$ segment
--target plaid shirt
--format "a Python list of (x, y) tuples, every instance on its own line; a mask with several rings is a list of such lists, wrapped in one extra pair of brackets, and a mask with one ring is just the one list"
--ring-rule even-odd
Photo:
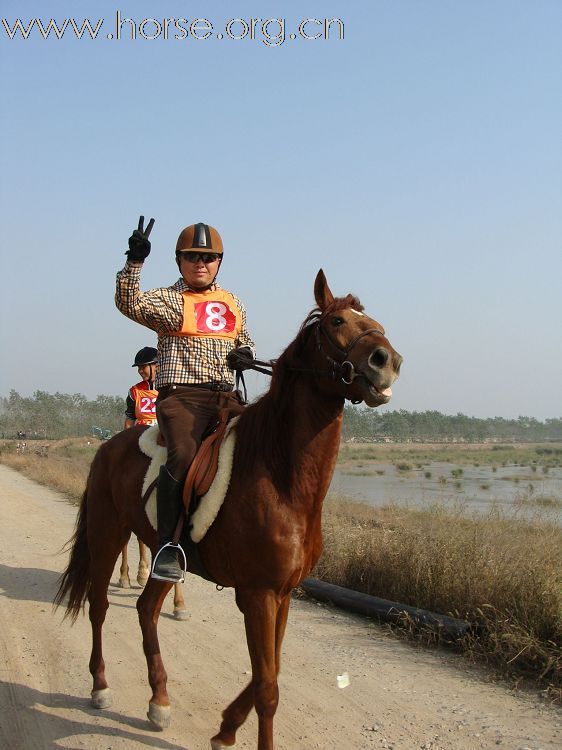
[[(215, 381), (234, 383), (233, 373), (226, 364), (226, 356), (233, 347), (232, 341), (216, 337), (175, 336), (170, 334), (181, 330), (183, 321), (183, 292), (190, 289), (182, 277), (170, 287), (154, 289), (146, 292), (140, 292), (140, 268), (127, 264), (117, 275), (115, 300), (117, 308), (126, 316), (158, 333), (158, 367), (156, 379), (156, 389), (175, 383), (201, 383)], [(246, 311), (239, 299), (235, 297), (241, 316), (241, 332), (234, 346), (249, 346), (254, 353), (255, 348), (246, 328)], [(209, 289), (220, 289), (219, 285), (215, 283)]]

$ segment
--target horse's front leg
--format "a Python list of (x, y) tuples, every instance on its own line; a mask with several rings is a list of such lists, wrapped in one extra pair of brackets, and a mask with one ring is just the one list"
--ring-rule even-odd
[(149, 710), (147, 715), (152, 724), (159, 729), (163, 729), (169, 726), (171, 714), (170, 703), (166, 687), (167, 681), (167, 674), (161, 657), (157, 629), (158, 619), (163, 602), (173, 583), (171, 583), (150, 578), (137, 602), (137, 609), (143, 637), (143, 648), (147, 662), (149, 683), (152, 689), (152, 696), (149, 703)]
[(277, 615), (276, 625), (275, 640), (276, 675), (278, 675), (280, 670), (281, 650), (286, 628), (288, 614), (292, 596), (292, 592), (291, 592), (281, 600)]
[(121, 560), (119, 577), (118, 586), (122, 588), (130, 588), (131, 584), (130, 583), (128, 561), (128, 543), (125, 543), (122, 549), (121, 556)]
[(139, 562), (137, 574), (137, 583), (143, 588), (146, 584), (149, 576), (150, 568), (150, 563), (148, 551), (148, 547), (138, 538), (139, 552)]
[(252, 666), (252, 681), (225, 710), (219, 733), (212, 738), (211, 743), (213, 750), (221, 750), (234, 747), (236, 737), (236, 732), (246, 719), (254, 705), (258, 716), (258, 750), (273, 750), (273, 719), (278, 705), (278, 693), (277, 676), (279, 671), (281, 646), (290, 602), (290, 594), (280, 599), (273, 591), (257, 592), (237, 592), (237, 602), (244, 615), (248, 645)]

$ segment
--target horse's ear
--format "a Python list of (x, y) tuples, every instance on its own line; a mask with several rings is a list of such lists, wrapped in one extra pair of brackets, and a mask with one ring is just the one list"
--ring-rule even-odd
[(322, 269), (320, 269), (316, 277), (314, 287), (314, 293), (316, 302), (320, 310), (324, 310), (334, 301), (334, 297), (329, 287), (324, 273)]

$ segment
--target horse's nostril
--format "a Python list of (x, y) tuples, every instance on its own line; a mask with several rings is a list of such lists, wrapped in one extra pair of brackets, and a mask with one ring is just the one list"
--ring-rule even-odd
[(382, 347), (378, 347), (369, 357), (369, 365), (374, 368), (381, 368), (385, 366), (387, 362), (389, 357), (389, 353), (386, 349)]
[(396, 375), (399, 375), (401, 366), (403, 361), (403, 358), (399, 355), (397, 355), (394, 362), (394, 368)]

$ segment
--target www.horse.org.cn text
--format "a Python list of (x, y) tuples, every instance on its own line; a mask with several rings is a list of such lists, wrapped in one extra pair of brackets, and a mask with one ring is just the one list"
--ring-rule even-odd
[(123, 16), (118, 9), (112, 22), (102, 18), (96, 20), (67, 18), (58, 20), (51, 18), (47, 20), (36, 17), (29, 19), (1, 19), (0, 33), (12, 41), (34, 38), (45, 41), (61, 41), (65, 36), (88, 40), (131, 41), (150, 41), (161, 40), (202, 42), (211, 39), (237, 41), (247, 40), (260, 42), (267, 46), (274, 47), (282, 45), (287, 41), (344, 40), (344, 22), (338, 18), (323, 19), (307, 18), (288, 23), (286, 18), (248, 18), (232, 18), (218, 25), (205, 18), (190, 19), (180, 18), (146, 18), (139, 20)]

